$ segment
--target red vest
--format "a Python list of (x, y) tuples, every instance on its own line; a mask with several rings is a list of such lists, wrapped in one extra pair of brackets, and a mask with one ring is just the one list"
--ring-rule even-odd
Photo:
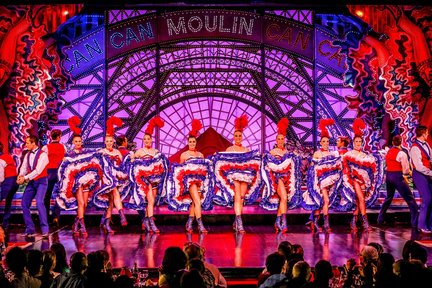
[(392, 172), (398, 172), (402, 171), (402, 164), (396, 160), (398, 154), (401, 150), (397, 148), (393, 147), (389, 149), (388, 153), (387, 151), (386, 159), (387, 171)]
[[(418, 147), (421, 153), (422, 159), (421, 159), (423, 164), (426, 168), (430, 169), (432, 168), (430, 160), (430, 158), (425, 152), (423, 148), (415, 142), (411, 145), (417, 147)], [(413, 162), (414, 169), (416, 169), (416, 168)]]
[(1, 159), (6, 162), (6, 166), (4, 172), (4, 178), (6, 178), (13, 177), (18, 175), (15, 161), (14, 160), (10, 154), (5, 153), (0, 155), (0, 159)]
[(339, 155), (342, 156), (349, 151), (348, 150), (347, 148), (342, 148), (338, 150)]
[(51, 143), (46, 145), (48, 152), (48, 156), (49, 162), (47, 166), (47, 169), (58, 169), (65, 155), (65, 149), (64, 145), (57, 142), (58, 143)]
[(122, 146), (123, 147), (119, 147), (118, 149), (122, 155), (123, 157), (124, 158), (127, 154), (128, 156), (129, 150)]
[[(26, 158), (27, 156), (27, 174), (31, 173), (36, 167), (37, 165), (37, 163), (41, 154), (45, 152), (40, 149), (36, 152), (35, 158), (33, 159), (33, 163), (30, 163), (30, 158), (31, 152), (27, 153)], [(47, 170), (48, 165), (46, 165), (42, 172), (32, 180), (37, 180), (41, 178), (49, 176), (48, 175)]]

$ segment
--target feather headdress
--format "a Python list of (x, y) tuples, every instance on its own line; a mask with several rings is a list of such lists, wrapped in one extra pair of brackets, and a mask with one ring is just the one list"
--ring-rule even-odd
[(109, 117), (106, 123), (106, 135), (109, 136), (114, 136), (114, 126), (115, 126), (119, 127), (123, 125), (123, 121), (119, 118), (115, 116), (110, 116), (112, 117)]
[(280, 134), (284, 136), (285, 137), (287, 133), (287, 129), (289, 125), (289, 121), (286, 117), (282, 117), (277, 124), (278, 130), (278, 134)]
[(81, 129), (78, 127), (81, 123), (81, 121), (79, 117), (77, 116), (73, 116), (68, 119), (68, 124), (70, 128), (71, 132), (72, 130), (73, 135), (81, 135)]
[(234, 125), (235, 129), (235, 131), (238, 131), (243, 132), (244, 128), (246, 128), (248, 125), (248, 119), (246, 114), (243, 114), (243, 115), (235, 119)]
[(318, 126), (318, 128), (321, 132), (321, 138), (326, 137), (326, 138), (330, 138), (330, 135), (328, 130), (327, 127), (334, 124), (335, 123), (333, 119), (329, 118), (330, 119), (320, 119)]
[(148, 125), (145, 131), (145, 134), (152, 136), (154, 131), (155, 126), (156, 127), (161, 128), (164, 126), (164, 122), (158, 115), (150, 120)]
[(363, 131), (366, 127), (366, 125), (362, 119), (358, 118), (356, 118), (353, 123), (353, 129), (354, 135), (358, 137), (362, 137), (363, 135)]
[(203, 128), (203, 126), (200, 120), (196, 119), (193, 119), (191, 124), (191, 128), (192, 128), (190, 132), (189, 131), (189, 136), (197, 137), (198, 133), (199, 130)]

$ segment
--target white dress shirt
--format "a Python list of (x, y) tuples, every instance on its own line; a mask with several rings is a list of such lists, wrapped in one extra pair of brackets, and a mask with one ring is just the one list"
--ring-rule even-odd
[[(432, 170), (424, 166), (422, 160), (422, 154), (420, 148), (416, 146), (412, 146), (410, 150), (410, 155), (411, 161), (413, 165), (413, 169), (415, 166), (415, 170), (427, 176), (432, 176)], [(426, 142), (421, 141), (417, 139), (417, 143), (422, 146), (430, 158), (431, 154), (431, 149), (428, 143)]]
[(34, 166), (35, 157), (37, 152), (38, 152), (39, 148), (36, 148), (36, 149), (29, 152), (28, 151), (29, 155), (25, 155), (19, 174), (24, 176), (24, 180), (29, 181), (27, 180), (32, 180), (41, 174), (49, 162), (48, 156), (46, 152), (42, 151), (39, 158), (35, 168), (33, 171), (28, 171), (28, 162), (29, 160), (32, 165), (29, 166)]
[(0, 159), (0, 184), (4, 181), (5, 177), (5, 168), (7, 165), (7, 164), (4, 160)]

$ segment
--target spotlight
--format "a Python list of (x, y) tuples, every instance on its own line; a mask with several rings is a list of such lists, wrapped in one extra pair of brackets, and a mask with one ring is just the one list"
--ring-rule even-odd
[(362, 18), (364, 16), (364, 12), (361, 10), (356, 10), (355, 13), (358, 17)]

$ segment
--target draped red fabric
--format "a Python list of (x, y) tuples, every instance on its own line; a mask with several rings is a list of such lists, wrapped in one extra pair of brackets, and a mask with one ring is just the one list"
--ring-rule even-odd
[[(226, 139), (212, 128), (210, 127), (204, 132), (199, 136), (197, 138), (197, 151), (198, 151), (204, 154), (204, 157), (207, 157), (214, 154), (214, 153), (222, 151), (226, 151), (227, 148), (233, 144)], [(187, 143), (183, 148), (169, 158), (170, 163), (179, 163), (181, 153), (185, 152), (188, 148)]]

